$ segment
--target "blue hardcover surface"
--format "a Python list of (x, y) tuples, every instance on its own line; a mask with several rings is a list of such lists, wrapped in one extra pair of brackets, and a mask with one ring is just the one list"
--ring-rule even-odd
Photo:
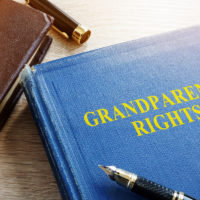
[[(182, 191), (198, 199), (200, 195), (200, 128), (199, 123), (200, 115), (200, 27), (191, 28), (154, 37), (123, 43), (35, 66), (33, 71), (27, 67), (22, 74), (22, 83), (40, 132), (41, 136), (64, 199), (83, 199), (87, 200), (116, 199), (143, 199), (112, 182), (98, 167), (98, 164), (107, 165), (113, 165), (133, 172), (175, 190)], [(135, 126), (142, 127), (141, 122), (144, 129), (136, 130)], [(102, 116), (108, 112), (107, 118)], [(124, 107), (125, 103), (130, 107)], [(177, 117), (173, 122), (173, 117)]]

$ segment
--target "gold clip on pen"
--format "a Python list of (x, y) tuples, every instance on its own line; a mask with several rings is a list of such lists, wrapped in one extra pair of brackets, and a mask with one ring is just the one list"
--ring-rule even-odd
[(82, 44), (88, 40), (91, 34), (91, 31), (85, 27), (80, 24), (67, 14), (54, 5), (54, 4), (47, 0), (26, 0), (27, 3), (34, 8), (35, 8), (52, 16), (55, 18), (53, 25), (55, 25), (52, 27), (66, 38), (68, 39), (70, 36), (76, 43), (81, 44)]

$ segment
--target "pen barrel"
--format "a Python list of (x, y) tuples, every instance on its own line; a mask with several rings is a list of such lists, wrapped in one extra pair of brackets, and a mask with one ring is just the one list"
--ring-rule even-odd
[(34, 8), (35, 8), (52, 16), (55, 18), (54, 23), (54, 24), (60, 31), (65, 32), (71, 37), (73, 32), (79, 24), (77, 21), (76, 21), (66, 13), (64, 12), (49, 1), (47, 0), (26, 0), (28, 4)]
[(194, 199), (188, 196), (185, 196), (183, 193), (174, 191), (174, 190), (164, 187), (158, 184), (141, 177), (138, 176), (138, 177), (132, 189), (130, 190), (133, 191), (135, 193), (139, 194), (151, 200), (194, 200)]
[(85, 27), (81, 25), (75, 20), (66, 13), (54, 5), (54, 4), (47, 0), (26, 0), (28, 4), (34, 8), (46, 13), (54, 17), (54, 23), (53, 23), (55, 30), (56, 30), (62, 35), (66, 38), (71, 37), (76, 43), (81, 44), (85, 42), (89, 39), (91, 32), (90, 30)]

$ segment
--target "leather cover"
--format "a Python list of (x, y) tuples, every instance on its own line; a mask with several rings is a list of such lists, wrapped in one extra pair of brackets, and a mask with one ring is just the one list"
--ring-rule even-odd
[(162, 35), (119, 44), (65, 58), (35, 66), (33, 72), (27, 67), (22, 74), (22, 82), (30, 105), (53, 169), (56, 176), (64, 199), (83, 200), (142, 200), (143, 198), (110, 180), (97, 165), (113, 165), (141, 176), (174, 190), (181, 191), (197, 199), (200, 197), (200, 101), (200, 26)]
[[(0, 131), (1, 131), (5, 123), (12, 111), (15, 105), (23, 92), (23, 90), (20, 84), (21, 83), (19, 83), (13, 92), (9, 99), (5, 105), (3, 109), (0, 113)], [(52, 42), (52, 38), (49, 36), (45, 36), (44, 40), (42, 41), (40, 46), (39, 48), (32, 59), (30, 63), (30, 66), (41, 63), (49, 48)]]
[[(54, 19), (46, 14), (24, 5), (18, 3), (11, 0), (0, 0), (0, 104), (19, 74), (19, 73), (24, 66), (29, 60), (32, 55), (50, 28)], [(0, 113), (0, 129), (1, 129), (6, 119), (20, 96), (22, 92), (19, 85), (14, 92), (11, 99), (9, 99), (5, 109)], [(43, 44), (43, 54), (47, 52), (49, 45), (45, 43), (46, 47), (45, 48)], [(38, 61), (38, 64), (44, 56), (42, 55)]]
[(12, 84), (18, 75), (22, 68), (27, 62), (49, 29), (52, 23), (53, 19), (46, 14), (24, 5), (18, 3), (11, 0), (0, 0), (0, 103), (8, 91)]

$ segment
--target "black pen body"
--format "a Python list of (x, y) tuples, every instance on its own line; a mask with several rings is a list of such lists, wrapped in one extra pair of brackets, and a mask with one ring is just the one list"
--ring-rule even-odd
[(160, 185), (151, 181), (148, 180), (142, 177), (137, 176), (137, 179), (131, 189), (131, 191), (138, 194), (151, 200), (196, 200), (193, 198), (188, 196), (181, 192), (178, 192)]

